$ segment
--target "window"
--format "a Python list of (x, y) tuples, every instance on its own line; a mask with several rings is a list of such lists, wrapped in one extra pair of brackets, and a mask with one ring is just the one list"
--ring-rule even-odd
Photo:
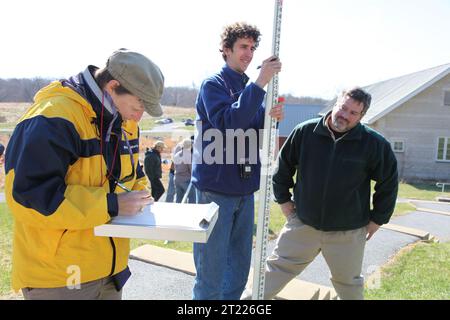
[(398, 152), (399, 153), (404, 152), (404, 140), (396, 139), (392, 139), (391, 145), (394, 152)]
[(438, 139), (437, 158), (438, 161), (450, 161), (450, 137), (439, 137)]
[(446, 106), (450, 106), (450, 91), (445, 91), (444, 94), (444, 105)]

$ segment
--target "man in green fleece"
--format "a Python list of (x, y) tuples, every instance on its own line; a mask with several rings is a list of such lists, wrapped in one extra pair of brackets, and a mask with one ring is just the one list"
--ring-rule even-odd
[[(363, 299), (364, 280), (361, 274), (365, 244), (382, 225), (388, 222), (394, 210), (398, 189), (397, 163), (389, 142), (377, 132), (360, 123), (370, 105), (372, 96), (360, 88), (354, 88), (343, 93), (330, 112), (320, 119), (314, 119), (297, 125), (290, 135), (280, 151), (273, 179), (274, 195), (287, 219), (286, 224), (281, 232), (275, 249), (267, 261), (265, 281), (265, 299), (273, 298), (292, 279), (302, 272), (321, 251), (330, 269), (333, 286), (341, 299)], [(375, 190), (371, 206), (371, 180), (375, 180)], [(294, 188), (294, 197), (291, 201), (290, 188)], [(292, 178), (296, 172), (296, 182)]]

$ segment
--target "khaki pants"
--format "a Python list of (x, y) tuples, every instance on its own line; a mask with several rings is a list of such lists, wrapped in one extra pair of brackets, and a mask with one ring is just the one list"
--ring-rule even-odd
[(364, 280), (361, 273), (367, 231), (366, 227), (347, 231), (328, 232), (320, 231), (303, 223), (296, 217), (292, 217), (285, 225), (278, 239), (277, 245), (272, 254), (267, 260), (265, 282), (265, 299), (272, 299), (279, 293), (288, 282), (300, 274), (314, 259), (321, 251), (331, 272), (331, 280), (340, 299), (349, 300), (363, 300)]
[(101, 279), (81, 284), (79, 289), (70, 289), (66, 287), (50, 288), (26, 288), (22, 289), (25, 300), (121, 300), (122, 296), (122, 290), (117, 291), (111, 277)]

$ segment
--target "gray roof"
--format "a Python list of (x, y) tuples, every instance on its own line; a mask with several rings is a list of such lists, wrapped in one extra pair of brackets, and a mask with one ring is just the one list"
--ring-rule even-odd
[[(449, 74), (450, 74), (450, 63), (402, 76), (362, 87), (372, 95), (372, 103), (367, 113), (363, 118), (361, 122), (368, 124), (372, 124), (376, 121), (402, 104), (412, 98), (438, 81)], [(332, 105), (320, 111), (322, 115), (332, 108)]]
[(287, 137), (297, 124), (313, 118), (319, 117), (319, 112), (323, 109), (323, 105), (314, 105), (292, 104), (284, 104), (284, 120), (280, 122), (279, 127), (279, 136)]

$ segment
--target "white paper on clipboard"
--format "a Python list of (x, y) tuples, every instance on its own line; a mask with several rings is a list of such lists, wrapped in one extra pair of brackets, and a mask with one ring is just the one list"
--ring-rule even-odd
[(218, 216), (218, 205), (213, 202), (208, 204), (186, 204), (157, 202), (144, 208), (142, 213), (129, 217), (122, 216), (113, 218), (109, 223), (94, 228), (95, 235), (100, 236), (106, 236), (132, 238), (141, 238), (148, 239), (181, 241), (206, 242), (214, 226)]

